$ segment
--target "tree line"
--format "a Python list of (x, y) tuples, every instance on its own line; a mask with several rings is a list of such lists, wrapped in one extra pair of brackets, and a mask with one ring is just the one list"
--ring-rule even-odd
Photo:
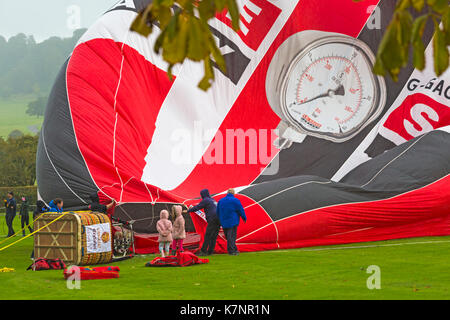
[(75, 45), (81, 36), (85, 32), (85, 28), (74, 31), (72, 38), (52, 37), (40, 43), (37, 44), (33, 36), (28, 36), (22, 33), (16, 35), (7, 40), (0, 34), (0, 97), (7, 98), (14, 95), (27, 94), (32, 94), (43, 97), (47, 96), (62, 65), (69, 56)]
[[(33, 36), (27, 36), (21, 33), (8, 39), (0, 35), (0, 100), (18, 95), (34, 95), (37, 99), (29, 103), (26, 113), (33, 116), (43, 116), (47, 102), (49, 92), (61, 67), (86, 29), (79, 29), (74, 32), (71, 38), (52, 37), (40, 43), (36, 42)], [(6, 139), (0, 137), (0, 188), (5, 187), (9, 188), (21, 186), (34, 186), (36, 181), (36, 153), (39, 136), (24, 135), (20, 130), (13, 130)]]
[(11, 136), (7, 139), (0, 138), (0, 187), (29, 186), (33, 186), (36, 181), (36, 155), (38, 140), (38, 135), (34, 136), (28, 135)]

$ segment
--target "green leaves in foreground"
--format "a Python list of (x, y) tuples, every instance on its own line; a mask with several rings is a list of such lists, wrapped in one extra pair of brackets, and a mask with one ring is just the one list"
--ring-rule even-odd
[[(448, 47), (450, 44), (450, 8), (448, 0), (399, 0), (391, 22), (386, 31), (378, 50), (376, 62), (374, 68), (376, 74), (384, 76), (388, 73), (394, 81), (398, 81), (398, 75), (401, 69), (407, 65), (409, 57), (410, 47), (412, 45), (414, 67), (420, 70), (425, 69), (425, 46), (423, 42), (423, 35), (427, 23), (432, 22), (434, 26), (435, 32), (433, 40), (433, 56), (435, 73), (439, 76), (449, 68), (449, 52)], [(414, 19), (411, 14), (412, 9), (424, 14)]]
[(232, 25), (235, 30), (239, 30), (239, 11), (235, 0), (155, 0), (140, 13), (132, 24), (131, 30), (140, 34), (146, 36), (153, 32), (153, 26), (158, 25), (161, 31), (154, 45), (154, 51), (162, 54), (163, 59), (169, 64), (168, 71), (169, 77), (173, 76), (171, 72), (174, 65), (181, 63), (186, 59), (199, 62), (203, 60), (204, 68), (204, 76), (198, 85), (201, 89), (206, 91), (211, 85), (214, 79), (213, 60), (222, 71), (226, 73), (226, 67), (224, 59), (218, 48), (208, 25), (208, 21), (218, 12), (228, 11), (232, 19)]
[[(231, 17), (233, 29), (239, 30), (239, 11), (235, 0), (155, 0), (141, 12), (132, 24), (130, 29), (146, 37), (153, 32), (153, 26), (157, 25), (161, 29), (154, 46), (155, 52), (162, 54), (164, 60), (169, 64), (168, 73), (171, 78), (173, 66), (187, 59), (198, 62), (203, 60), (204, 70), (204, 76), (198, 86), (205, 91), (210, 87), (214, 79), (213, 60), (224, 73), (226, 69), (225, 62), (215, 42), (207, 22), (217, 14), (227, 9)], [(374, 73), (384, 76), (388, 73), (396, 82), (401, 69), (407, 65), (411, 46), (413, 53), (412, 61), (415, 67), (422, 71), (425, 67), (425, 46), (423, 42), (423, 35), (427, 23), (432, 23), (435, 30), (435, 35), (433, 39), (433, 58), (436, 75), (441, 75), (449, 66), (450, 24), (450, 11), (449, 0), (398, 0), (392, 20), (385, 33), (378, 50)], [(422, 14), (414, 19), (411, 13), (413, 10)], [(359, 2), (365, 0), (353, 0)]]

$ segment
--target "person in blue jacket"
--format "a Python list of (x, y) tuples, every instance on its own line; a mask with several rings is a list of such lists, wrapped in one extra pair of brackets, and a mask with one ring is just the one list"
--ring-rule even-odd
[(208, 224), (205, 232), (203, 245), (198, 255), (201, 256), (205, 256), (213, 254), (215, 247), (217, 238), (220, 228), (220, 222), (217, 216), (216, 212), (217, 202), (211, 197), (208, 189), (203, 189), (200, 193), (202, 199), (199, 204), (188, 209), (187, 213), (195, 212), (203, 209), (205, 213), (206, 219)]
[(235, 197), (235, 189), (229, 189), (227, 195), (218, 202), (217, 209), (217, 214), (219, 218), (224, 231), (227, 242), (227, 246), (228, 254), (233, 255), (238, 255), (239, 253), (236, 245), (237, 229), (241, 219), (245, 222), (247, 220), (244, 209), (239, 199)]
[(55, 199), (50, 201), (49, 204), (49, 208), (50, 208), (49, 212), (63, 213), (63, 200), (59, 198), (57, 198)]

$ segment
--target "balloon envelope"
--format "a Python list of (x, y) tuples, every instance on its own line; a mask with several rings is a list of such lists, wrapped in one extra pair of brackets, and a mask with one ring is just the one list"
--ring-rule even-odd
[[(409, 237), (450, 234), (450, 193), (449, 183), (450, 159), (449, 124), (450, 75), (448, 71), (438, 78), (434, 73), (432, 62), (432, 29), (427, 27), (424, 34), (428, 64), (422, 73), (409, 64), (401, 73), (398, 82), (374, 75), (372, 70), (376, 52), (395, 6), (391, 0), (368, 0), (356, 3), (351, 0), (327, 1), (256, 0), (240, 1), (241, 31), (233, 31), (226, 11), (210, 21), (210, 28), (227, 63), (227, 73), (214, 66), (215, 80), (208, 92), (196, 87), (203, 75), (203, 65), (189, 60), (174, 68), (172, 80), (166, 74), (167, 64), (153, 49), (158, 29), (147, 38), (128, 30), (135, 17), (150, 1), (121, 1), (108, 11), (83, 35), (59, 73), (49, 99), (37, 153), (37, 175), (40, 196), (46, 201), (62, 196), (66, 208), (84, 208), (89, 202), (89, 195), (97, 191), (102, 201), (116, 199), (115, 215), (126, 220), (136, 220), (136, 231), (153, 233), (160, 209), (173, 203), (194, 204), (199, 202), (199, 191), (207, 187), (218, 201), (229, 187), (236, 188), (249, 220), (238, 228), (238, 248), (245, 251), (284, 248)], [(192, 215), (190, 229), (202, 234), (206, 224), (200, 212)], [(216, 249), (225, 249), (221, 238)]]

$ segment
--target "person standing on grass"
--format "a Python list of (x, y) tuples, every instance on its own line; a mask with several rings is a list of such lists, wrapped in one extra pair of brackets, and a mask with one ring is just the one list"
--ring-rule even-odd
[(207, 256), (213, 254), (215, 247), (217, 238), (220, 228), (220, 222), (218, 217), (216, 213), (217, 203), (211, 196), (208, 189), (203, 189), (200, 193), (202, 200), (198, 205), (192, 207), (187, 210), (188, 213), (195, 212), (203, 209), (204, 210), (207, 222), (207, 226), (204, 237), (204, 241), (201, 249), (198, 256)]
[(172, 236), (172, 232), (173, 228), (172, 223), (168, 218), (169, 218), (169, 212), (166, 210), (162, 210), (160, 213), (160, 221), (159, 219), (156, 226), (159, 234), (158, 240), (159, 244), (159, 249), (162, 257), (165, 257), (170, 251), (170, 245), (173, 240)]
[(182, 252), (184, 251), (183, 246), (183, 242), (186, 237), (185, 226), (185, 220), (183, 216), (182, 215), (182, 208), (180, 205), (176, 205), (172, 207), (173, 217), (174, 215), (175, 219), (173, 225), (173, 231), (172, 235), (173, 239), (172, 248), (172, 255), (175, 255), (178, 249), (181, 253)]
[(6, 213), (5, 218), (8, 229), (8, 233), (7, 237), (12, 237), (15, 233), (13, 229), (13, 221), (16, 215), (16, 210), (17, 204), (15, 199), (14, 198), (14, 194), (11, 190), (7, 195), (7, 200), (5, 200)]
[(31, 226), (29, 226), (29, 205), (26, 197), (22, 197), (22, 201), (20, 209), (21, 222), (22, 232), (23, 236), (25, 236), (25, 229), (27, 226), (31, 234), (33, 231), (33, 230)]
[(229, 189), (227, 195), (218, 202), (217, 209), (217, 214), (220, 220), (221, 225), (222, 225), (227, 242), (227, 248), (228, 254), (233, 255), (238, 255), (239, 253), (236, 245), (237, 229), (241, 219), (245, 222), (247, 220), (244, 209), (239, 199), (235, 197), (235, 189)]

